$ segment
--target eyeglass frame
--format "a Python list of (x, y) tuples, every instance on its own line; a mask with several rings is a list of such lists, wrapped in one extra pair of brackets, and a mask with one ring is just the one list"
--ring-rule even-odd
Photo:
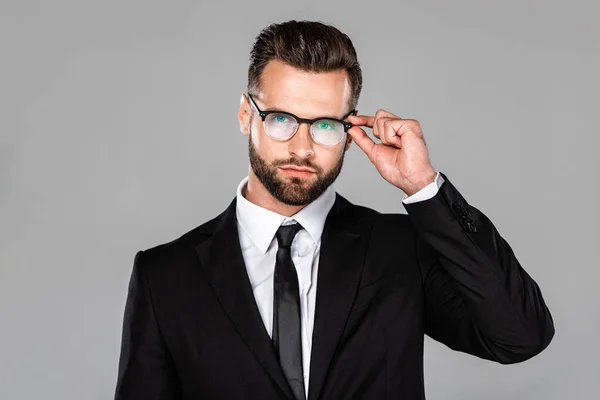
[[(275, 110), (268, 110), (264, 111), (259, 108), (252, 96), (248, 93), (246, 93), (248, 97), (264, 123), (267, 116), (271, 114), (284, 114), (292, 117), (297, 121), (297, 125), (293, 133), (288, 138), (282, 139), (275, 138), (267, 134), (271, 139), (279, 141), (286, 141), (291, 139), (296, 134), (301, 123), (307, 123), (311, 127), (314, 122), (321, 120), (330, 120), (338, 122), (342, 124), (344, 128), (344, 133), (347, 134), (348, 130), (355, 125), (342, 119), (344, 119), (357, 114), (357, 110), (353, 109), (341, 119), (326, 117), (320, 117), (312, 119), (301, 118), (290, 112)], [(317, 144), (328, 147), (337, 145), (344, 139), (344, 135), (338, 142), (329, 145), (327, 144), (323, 144), (317, 141), (314, 136), (311, 129), (309, 129), (312, 138)]]

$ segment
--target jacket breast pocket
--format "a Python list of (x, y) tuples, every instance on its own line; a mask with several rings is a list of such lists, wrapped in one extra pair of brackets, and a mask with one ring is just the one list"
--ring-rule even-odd
[(354, 301), (353, 307), (351, 309), (351, 313), (355, 311), (381, 302), (383, 299), (392, 294), (402, 290), (402, 278), (401, 274), (396, 274), (392, 276), (388, 275), (364, 286), (360, 287)]

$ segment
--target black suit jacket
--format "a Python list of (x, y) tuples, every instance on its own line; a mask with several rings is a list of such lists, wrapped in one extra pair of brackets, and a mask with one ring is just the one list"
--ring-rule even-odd
[[(424, 333), (453, 349), (504, 364), (521, 362), (537, 354), (547, 346), (554, 334), (553, 322), (537, 284), (521, 267), (510, 247), (487, 217), (465, 200), (443, 173), (445, 181), (436, 196), (424, 201), (405, 205), (408, 214), (384, 214), (351, 203), (338, 194), (326, 221), (322, 237), (310, 371), (308, 399), (424, 399), (423, 366)], [(244, 264), (237, 232), (234, 200), (222, 214), (171, 242), (136, 254), (125, 310), (121, 351), (115, 400), (216, 399), (293, 399), (258, 311)]]

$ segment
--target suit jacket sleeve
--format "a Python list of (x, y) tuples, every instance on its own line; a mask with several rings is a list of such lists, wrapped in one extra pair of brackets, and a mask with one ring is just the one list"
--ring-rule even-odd
[(537, 284), (521, 266), (510, 246), (500, 235), (490, 220), (476, 208), (468, 203), (443, 173), (444, 182), (435, 196), (427, 200), (404, 205), (408, 214), (418, 232), (416, 251), (423, 278), (425, 297), (425, 334), (453, 349), (504, 364), (521, 362), (536, 355), (548, 346), (554, 334), (553, 320)]
[(121, 351), (119, 363), (115, 400), (171, 400), (180, 399), (179, 384), (172, 360), (162, 338), (154, 313), (150, 291), (146, 280), (146, 276), (143, 264), (144, 254), (141, 250), (136, 255), (129, 286), (124, 315)]

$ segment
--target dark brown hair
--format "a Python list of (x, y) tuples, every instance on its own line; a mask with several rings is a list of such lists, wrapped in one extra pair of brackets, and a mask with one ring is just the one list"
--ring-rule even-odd
[(253, 94), (260, 93), (260, 79), (263, 71), (268, 62), (275, 59), (301, 70), (312, 72), (327, 72), (345, 69), (347, 73), (351, 88), (351, 96), (349, 102), (349, 110), (356, 108), (362, 85), (362, 73), (353, 44), (348, 36), (333, 26), (319, 22), (290, 20), (279, 24), (272, 24), (263, 29), (256, 38), (250, 53), (250, 63), (248, 71), (248, 93)]

